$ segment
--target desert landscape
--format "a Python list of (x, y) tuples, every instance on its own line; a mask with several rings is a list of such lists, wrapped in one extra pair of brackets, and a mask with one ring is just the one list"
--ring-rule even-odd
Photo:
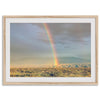
[(10, 77), (91, 77), (91, 24), (89, 23), (11, 23), (10, 25), (11, 29), (10, 38)]
[(46, 66), (47, 65), (41, 65), (41, 67), (37, 67), (36, 65), (36, 67), (32, 66), (33, 67), (29, 66), (31, 67), (14, 67), (16, 68), (12, 67), (10, 69), (10, 77), (91, 77), (91, 69), (90, 64), (61, 64), (57, 66), (50, 65)]

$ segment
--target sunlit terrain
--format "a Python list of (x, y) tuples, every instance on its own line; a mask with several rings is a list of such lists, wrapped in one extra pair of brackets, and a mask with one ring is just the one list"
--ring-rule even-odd
[(46, 65), (48, 64), (44, 65), (42, 64), (40, 65), (23, 65), (15, 66), (11, 66), (10, 71), (10, 77), (91, 77), (91, 64), (89, 63), (85, 63), (81, 64), (67, 64), (51, 65)]
[[(59, 22), (58, 24), (59, 20), (56, 24), (55, 21), (51, 23), (11, 23), (10, 26), (10, 65), (11, 63), (10, 70), (10, 76), (13, 77), (91, 77), (91, 30), (91, 24), (89, 23), (63, 23)], [(22, 64), (24, 65), (19, 65)]]

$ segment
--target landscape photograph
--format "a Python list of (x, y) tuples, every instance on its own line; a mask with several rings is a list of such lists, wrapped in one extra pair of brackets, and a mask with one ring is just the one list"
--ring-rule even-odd
[(91, 77), (91, 24), (89, 23), (10, 23), (10, 77)]

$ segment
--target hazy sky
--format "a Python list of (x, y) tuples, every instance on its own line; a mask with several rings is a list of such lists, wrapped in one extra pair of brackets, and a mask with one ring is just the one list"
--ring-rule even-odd
[[(53, 64), (53, 61), (52, 52), (49, 40), (48, 40), (46, 31), (42, 23), (11, 23), (10, 28), (10, 44), (11, 48), (10, 52), (11, 58), (11, 64), (17, 64), (15, 65), (22, 64)], [(56, 50), (59, 62), (60, 63), (75, 63), (90, 62), (91, 54), (91, 24), (89, 23), (47, 23), (48, 27), (51, 32)]]

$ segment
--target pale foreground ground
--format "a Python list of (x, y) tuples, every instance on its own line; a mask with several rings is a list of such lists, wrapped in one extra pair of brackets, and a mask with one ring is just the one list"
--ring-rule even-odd
[(26, 67), (11, 67), (10, 70), (10, 77), (91, 77), (91, 69), (90, 64), (61, 64), (57, 66), (49, 65), (51, 66), (47, 65), (49, 66), (43, 65), (45, 66), (41, 65), (40, 67), (32, 67), (34, 66), (30, 67), (32, 66)]

